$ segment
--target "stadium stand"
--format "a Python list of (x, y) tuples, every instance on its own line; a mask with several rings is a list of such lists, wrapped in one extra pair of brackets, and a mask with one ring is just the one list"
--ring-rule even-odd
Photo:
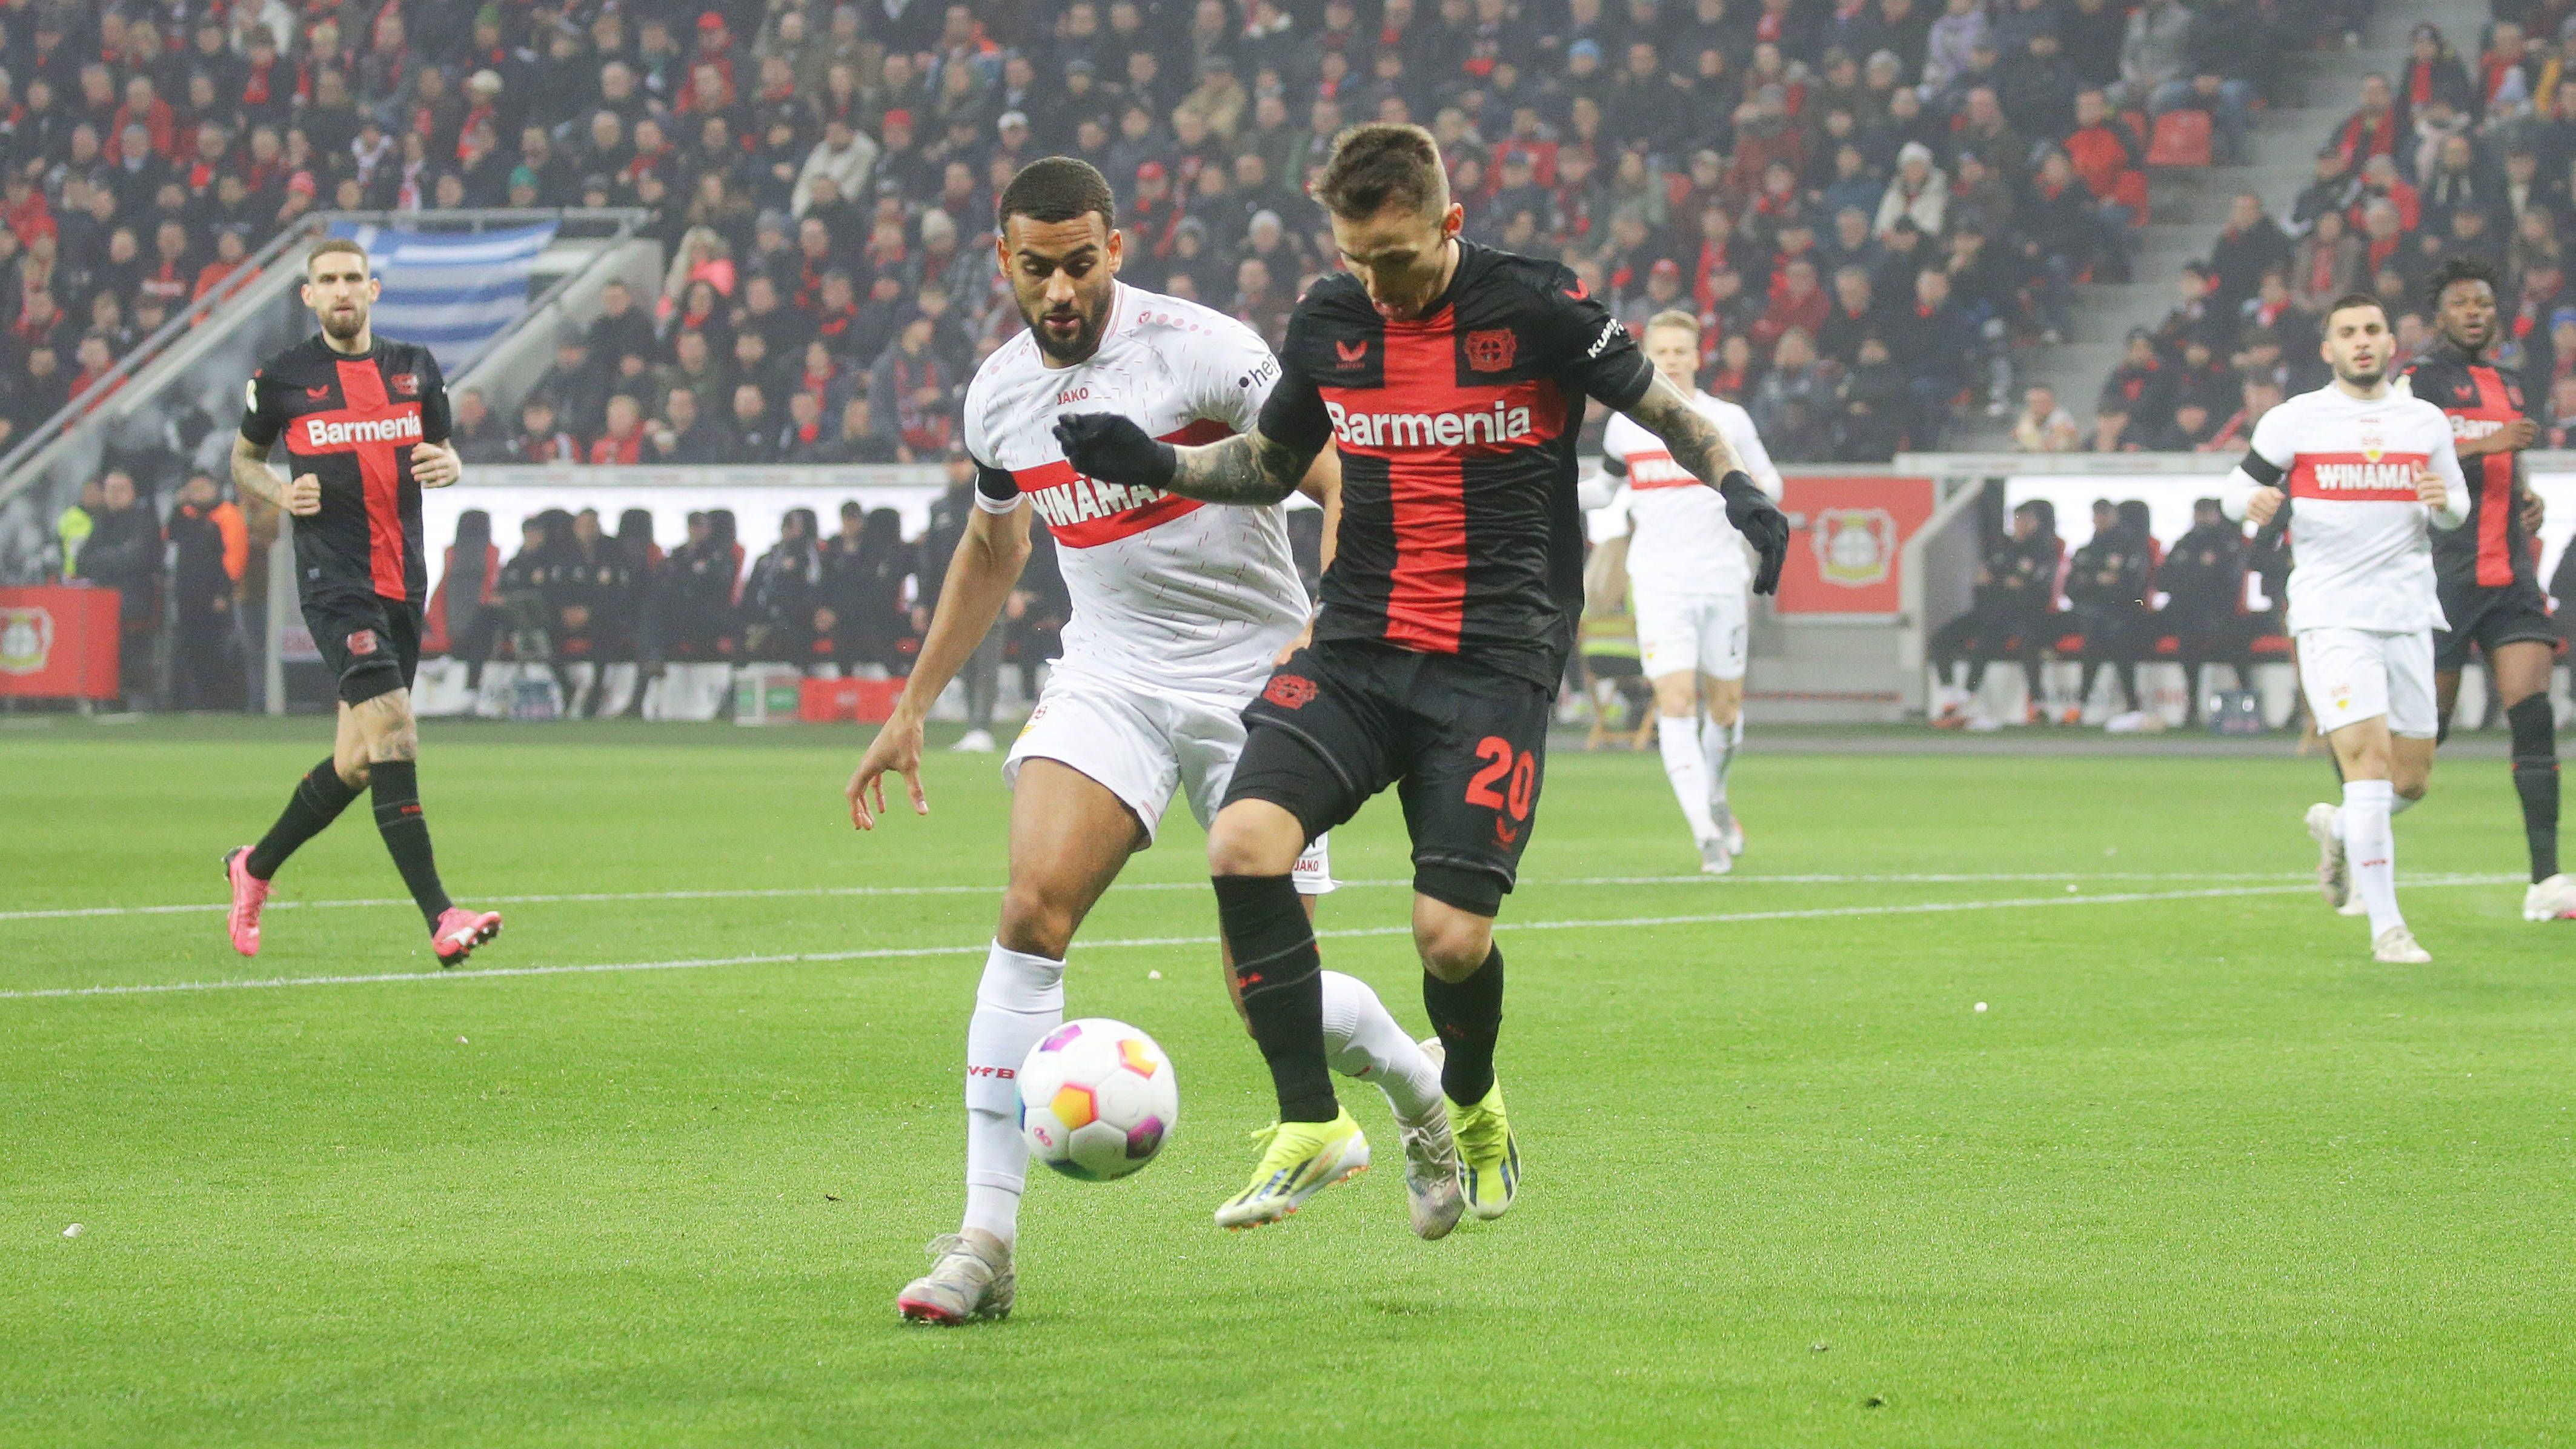
[[(0, 141), (8, 367), (0, 450), (67, 408), (96, 407), (116, 363), (176, 307), (238, 284), (248, 258), (329, 210), (398, 213), (479, 207), (641, 207), (668, 263), (657, 288), (609, 287), (586, 321), (562, 323), (553, 366), (522, 396), (459, 397), (463, 444), (474, 461), (715, 464), (937, 462), (953, 437), (955, 403), (977, 360), (1019, 325), (982, 249), (993, 192), (1021, 161), (1059, 150), (1094, 160), (1122, 192), (1131, 280), (1223, 306), (1275, 337), (1296, 294), (1333, 256), (1304, 182), (1339, 127), (1368, 118), (1416, 119), (1439, 134), (1475, 238), (1567, 258), (1626, 317), (1678, 303), (1701, 314), (1711, 388), (1757, 409), (1782, 461), (1878, 461), (2006, 427), (2032, 356), (2098, 312), (2083, 299), (2127, 279), (2170, 179), (2240, 155), (2280, 85), (2280, 56), (2339, 46), (2362, 25), (2365, 0), (2291, 7), (2268, 0), (1758, 0), (1075, 0), (1061, 4), (570, 3), (67, 6), (19, 0), (0, 8)], [(23, 496), (0, 503), (0, 581), (81, 575), (82, 507)], [(175, 508), (184, 449), (118, 459), (156, 517)], [(2217, 338), (2199, 430), (2218, 435), (2241, 403), (2216, 395), (2233, 352)], [(246, 506), (252, 591), (273, 520)], [(2529, 93), (2556, 95), (2554, 53), (2533, 56)], [(2467, 211), (2436, 187), (2438, 217)]]

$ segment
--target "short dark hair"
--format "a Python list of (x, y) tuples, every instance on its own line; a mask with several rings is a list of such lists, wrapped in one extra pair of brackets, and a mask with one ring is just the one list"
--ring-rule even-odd
[(2321, 335), (2330, 335), (2331, 318), (2340, 311), (2365, 307), (2373, 308), (2382, 311), (2384, 323), (2388, 318), (2388, 309), (2384, 301), (2374, 293), (2355, 291), (2338, 296), (2320, 315)]
[(2473, 254), (2462, 253), (2451, 256), (2428, 278), (2426, 298), (2428, 304), (2438, 312), (2443, 295), (2451, 285), (2466, 282), (2483, 282), (2494, 293), (2501, 293), (2502, 289), (2497, 269), (2485, 259)]
[(1417, 212), (1434, 209), (1447, 201), (1447, 184), (1437, 143), (1431, 133), (1418, 125), (1378, 122), (1348, 128), (1338, 136), (1314, 189), (1315, 198), (1333, 214), (1350, 220), (1374, 216), (1390, 207), (1402, 207)]
[(324, 256), (337, 253), (357, 254), (363, 261), (368, 255), (364, 247), (354, 239), (341, 237), (330, 237), (317, 242), (308, 249), (305, 258), (305, 264), (308, 270), (313, 262)]
[(1062, 223), (1095, 213), (1101, 216), (1105, 227), (1113, 229), (1117, 226), (1117, 204), (1107, 179), (1094, 166), (1077, 158), (1052, 155), (1023, 166), (1001, 192), (996, 211), (996, 229), (1005, 229), (1013, 216), (1023, 216), (1040, 223)]

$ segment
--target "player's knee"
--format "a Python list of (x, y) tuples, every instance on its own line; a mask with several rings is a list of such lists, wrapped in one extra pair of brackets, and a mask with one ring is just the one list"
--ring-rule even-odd
[(1664, 676), (1653, 681), (1652, 688), (1658, 713), (1667, 717), (1693, 716), (1698, 712), (1699, 703), (1692, 678), (1685, 674)]
[(1015, 881), (1006, 889), (996, 936), (1002, 947), (1014, 951), (1062, 961), (1080, 921), (1070, 902), (1055, 898), (1042, 887)]
[(1304, 828), (1293, 814), (1271, 801), (1245, 799), (1229, 804), (1220, 812), (1210, 829), (1208, 853), (1211, 874), (1222, 876), (1288, 875), (1306, 844)]
[(1425, 897), (1417, 897), (1413, 923), (1414, 940), (1426, 970), (1443, 981), (1459, 981), (1479, 970), (1492, 951), (1492, 920)]

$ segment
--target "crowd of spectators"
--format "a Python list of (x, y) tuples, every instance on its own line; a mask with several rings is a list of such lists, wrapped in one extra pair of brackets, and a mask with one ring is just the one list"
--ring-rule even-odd
[(2090, 434), (2076, 428), (2052, 395), (2030, 395), (2015, 422), (2016, 443), (2028, 451), (2237, 451), (2263, 410), (2328, 381), (2314, 345), (2321, 309), (2339, 294), (2368, 290), (2386, 301), (2407, 358), (2433, 340), (2427, 282), (2448, 257), (2476, 255), (2498, 268), (2504, 325), (2496, 360), (2519, 370), (2550, 447), (2566, 446), (2576, 423), (2576, 294), (2565, 249), (2576, 208), (2576, 5), (2504, 2), (2466, 58), (2436, 26), (2416, 24), (2398, 71), (2364, 78), (2353, 111), (2320, 139), (2312, 177), (2282, 214), (2251, 193), (2239, 195), (2208, 255), (2182, 269), (2176, 304), (2157, 327), (2135, 331), (2098, 398)]
[[(1020, 163), (1056, 151), (1098, 163), (1122, 198), (1128, 280), (1221, 306), (1272, 337), (1333, 250), (1305, 184), (1341, 127), (1366, 119), (1418, 120), (1439, 136), (1471, 238), (1565, 260), (1626, 319), (1679, 305), (1701, 317), (1708, 388), (1752, 407), (1780, 460), (1871, 460), (1938, 445), (1963, 415), (2008, 413), (2016, 348), (2064, 332), (2080, 284), (2127, 276), (2150, 143), (2174, 117), (2203, 117), (2223, 157), (2287, 51), (2343, 37), (2359, 0), (1141, 0), (863, 0), (490, 0), (479, 5), (321, 0), (177, 0), (149, 5), (0, 2), (0, 450), (101, 378), (174, 307), (237, 279), (240, 259), (317, 210), (616, 205), (646, 208), (670, 263), (658, 287), (608, 289), (598, 316), (558, 336), (554, 366), (527, 398), (457, 397), (458, 441), (470, 462), (706, 463), (935, 461), (956, 441), (957, 403), (977, 361), (1021, 325), (988, 253), (992, 196)], [(74, 573), (62, 536), (0, 522), (0, 565), (13, 575)], [(142, 508), (168, 525), (180, 471), (126, 462)], [(253, 586), (272, 519), (246, 503)], [(228, 418), (176, 420), (170, 458)], [(2531, 93), (2556, 93), (2554, 61)]]

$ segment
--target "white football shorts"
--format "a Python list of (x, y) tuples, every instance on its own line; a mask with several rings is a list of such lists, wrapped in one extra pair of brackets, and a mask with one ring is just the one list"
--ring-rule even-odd
[[(1237, 706), (1224, 706), (1139, 690), (1116, 683), (1058, 672), (1051, 676), (1003, 764), (1005, 781), (1015, 785), (1021, 762), (1034, 756), (1057, 761), (1102, 785), (1130, 809), (1144, 826), (1149, 849), (1176, 789), (1182, 791), (1203, 828), (1213, 821), (1247, 737)], [(1326, 837), (1318, 836), (1298, 860), (1292, 876), (1300, 894), (1319, 895), (1333, 891)]]
[(2399, 633), (2336, 627), (2305, 629), (2296, 634), (2298, 667), (2303, 691), (2320, 732), (2329, 734), (2343, 726), (2384, 715), (2393, 736), (2432, 739), (2437, 733), (2432, 636), (2429, 630)]
[(1634, 589), (1635, 623), (1643, 671), (1649, 679), (1692, 670), (1720, 680), (1740, 680), (1746, 672), (1749, 603), (1743, 591), (1667, 595), (1642, 587)]

